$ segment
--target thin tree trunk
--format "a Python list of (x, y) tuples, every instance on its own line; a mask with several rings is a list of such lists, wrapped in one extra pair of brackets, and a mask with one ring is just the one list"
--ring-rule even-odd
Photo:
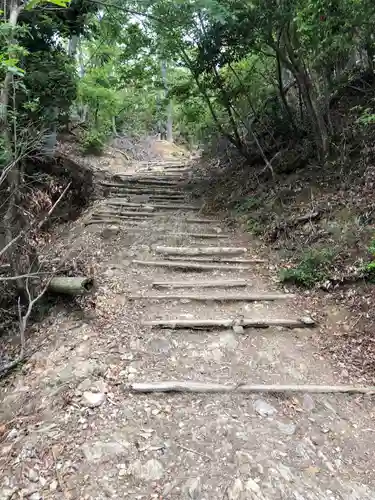
[[(9, 247), (8, 255), (14, 275), (19, 275), (23, 274), (18, 268), (20, 263), (18, 258), (14, 254), (14, 247), (11, 248), (11, 243), (16, 232), (15, 228), (15, 224), (20, 225), (21, 217), (17, 210), (19, 198), (20, 168), (19, 162), (16, 161), (15, 154), (16, 142), (14, 145), (8, 117), (9, 111), (10, 88), (13, 80), (13, 75), (9, 70), (5, 76), (0, 95), (0, 127), (1, 135), (3, 139), (8, 163), (14, 162), (7, 175), (7, 181), (10, 194), (8, 198), (8, 206), (4, 217), (5, 239), (5, 245)], [(9, 8), (9, 20), (8, 22), (13, 32), (17, 24), (19, 16), (22, 10), (22, 6), (18, 6), (17, 1), (11, 1)], [(16, 44), (12, 31), (8, 41), (8, 48)], [(20, 278), (16, 283), (20, 293), (23, 291), (23, 282)], [(16, 123), (12, 124), (14, 128), (13, 132), (15, 142), (16, 140)]]
[(210, 98), (205, 88), (201, 83), (198, 76), (193, 68), (190, 60), (188, 55), (182, 46), (180, 48), (182, 57), (190, 71), (193, 77), (198, 89), (207, 105), (213, 119), (218, 130), (223, 136), (227, 138), (230, 143), (241, 153), (244, 158), (249, 159), (249, 155), (248, 155), (246, 150), (241, 146), (242, 142), (238, 143), (235, 137), (229, 133), (225, 131), (217, 115), (213, 106)]
[(328, 153), (329, 149), (328, 132), (323, 113), (321, 111), (318, 105), (310, 75), (301, 61), (297, 58), (295, 49), (292, 45), (289, 34), (289, 31), (284, 31), (282, 38), (285, 45), (285, 55), (280, 50), (279, 53), (280, 57), (284, 56), (284, 61), (287, 65), (294, 75), (300, 89), (303, 100), (312, 125), (314, 129), (317, 145), (319, 149), (320, 156), (323, 160)]
[(168, 142), (173, 142), (173, 104), (171, 98), (168, 97), (168, 88), (167, 75), (166, 62), (163, 60), (161, 63), (161, 70), (164, 87), (165, 97), (168, 101), (167, 111), (166, 134), (166, 138)]
[(79, 39), (79, 35), (72, 35), (69, 40), (68, 45), (68, 53), (69, 57), (75, 57), (77, 50)]
[(298, 133), (298, 130), (295, 124), (295, 123), (292, 112), (290, 108), (285, 95), (283, 78), (282, 77), (282, 69), (279, 52), (276, 54), (277, 70), (277, 74), (279, 94), (285, 110), (289, 118), (289, 120), (293, 129), (295, 133)]

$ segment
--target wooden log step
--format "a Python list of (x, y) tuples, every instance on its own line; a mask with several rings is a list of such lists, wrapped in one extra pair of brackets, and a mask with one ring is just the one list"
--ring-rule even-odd
[(148, 217), (156, 217), (160, 215), (154, 212), (144, 211), (133, 211), (109, 210), (107, 211), (97, 212), (93, 213), (93, 216), (113, 216), (111, 215), (118, 217), (134, 217), (132, 216), (141, 217), (139, 216)]
[(128, 297), (131, 300), (181, 300), (185, 299), (198, 302), (212, 301), (227, 302), (246, 302), (269, 301), (286, 300), (296, 297), (292, 294), (269, 294), (266, 293), (262, 294), (245, 294), (233, 296), (227, 295), (211, 295), (207, 296), (191, 295), (169, 295), (165, 294), (155, 295), (151, 294), (147, 295), (137, 295)]
[(147, 326), (172, 329), (208, 329), (221, 327), (224, 328), (232, 328), (236, 326), (241, 326), (247, 328), (267, 328), (271, 327), (300, 328), (312, 327), (316, 324), (311, 318), (293, 319), (282, 319), (256, 320), (249, 318), (235, 319), (234, 318), (209, 320), (205, 319), (191, 320), (177, 318), (172, 320), (161, 319), (155, 320), (151, 320), (142, 322), (142, 325)]
[(158, 289), (168, 289), (195, 288), (230, 288), (245, 287), (250, 284), (245, 280), (216, 280), (214, 281), (209, 281), (199, 282), (195, 281), (191, 282), (184, 281), (180, 282), (153, 282), (151, 286)]
[(185, 178), (185, 172), (189, 171), (177, 170), (173, 169), (168, 171), (158, 170), (160, 171), (150, 170), (146, 170), (142, 169), (137, 171), (136, 173), (130, 174), (122, 174), (114, 176), (114, 180), (121, 179), (119, 180), (135, 179), (139, 179), (141, 180), (146, 179), (157, 180), (155, 181), (164, 180), (169, 180), (169, 179), (173, 180), (177, 178)]
[(107, 201), (107, 206), (119, 207), (123, 207), (138, 208), (150, 211), (155, 211), (159, 209), (172, 210), (181, 210), (194, 211), (198, 211), (201, 209), (195, 205), (181, 204), (165, 204), (161, 203), (153, 204), (145, 204), (133, 202), (111, 201)]
[(132, 188), (132, 189), (124, 187), (125, 188), (119, 188), (120, 190), (117, 195), (121, 193), (122, 195), (126, 194), (127, 195), (156, 195), (154, 194), (165, 195), (178, 194), (180, 190), (175, 190), (167, 189), (169, 190), (155, 189), (150, 189), (142, 187), (143, 188), (136, 189)]
[(168, 165), (164, 167), (163, 170), (170, 171), (177, 171), (175, 172), (185, 171), (192, 172), (192, 169), (190, 165), (176, 166), (178, 165)]
[(237, 384), (228, 384), (207, 383), (188, 381), (175, 381), (150, 382), (134, 383), (130, 384), (130, 390), (137, 393), (168, 393), (172, 392), (179, 393), (258, 393), (285, 394), (293, 394), (298, 393), (335, 394), (375, 394), (375, 386), (365, 386), (343, 385), (334, 386), (330, 385), (306, 385), (250, 384), (243, 383)]
[(182, 204), (165, 204), (161, 203), (159, 204), (153, 204), (153, 206), (157, 211), (157, 209), (174, 210), (199, 211), (201, 207), (194, 206), (196, 205)]
[(218, 224), (219, 222), (218, 220), (212, 219), (200, 219), (192, 218), (191, 218), (184, 219), (184, 222), (198, 224)]
[(214, 238), (221, 239), (228, 239), (230, 235), (226, 235), (218, 233), (198, 233), (189, 232), (185, 233), (174, 233), (175, 236), (187, 236), (192, 238), (201, 239), (216, 239)]
[(97, 224), (101, 224), (116, 225), (122, 224), (125, 222), (129, 222), (133, 223), (134, 222), (138, 223), (138, 222), (147, 220), (148, 219), (140, 218), (127, 218), (122, 219), (116, 218), (107, 218), (109, 219), (101, 218), (94, 218), (84, 222), (85, 226)]
[(188, 256), (211, 255), (239, 255), (243, 254), (247, 252), (247, 248), (243, 247), (181, 247), (177, 247), (157, 246), (154, 251), (159, 254), (168, 255), (183, 255)]
[(160, 200), (167, 200), (171, 199), (172, 200), (179, 199), (184, 200), (186, 195), (177, 193), (175, 194), (171, 193), (173, 194), (165, 195), (160, 195), (158, 194), (150, 195), (150, 201), (151, 199)]
[[(119, 188), (126, 187), (130, 184), (142, 184), (140, 185), (146, 184), (152, 186), (154, 185), (159, 186), (175, 186), (178, 184), (174, 181), (170, 180), (164, 180), (142, 179), (138, 179), (130, 177), (126, 179), (123, 179), (123, 182), (115, 183), (103, 181), (101, 184), (106, 187), (112, 187)], [(132, 186), (133, 189), (136, 186)], [(143, 186), (138, 186), (141, 187)]]
[(176, 262), (166, 261), (149, 261), (133, 260), (133, 263), (139, 265), (153, 267), (163, 267), (179, 269), (187, 269), (200, 271), (217, 270), (246, 270), (252, 267), (248, 265), (239, 265), (207, 264), (203, 264), (188, 262), (182, 262), (174, 261)]
[(152, 205), (143, 204), (139, 203), (124, 202), (118, 201), (114, 202), (110, 201), (107, 201), (106, 205), (102, 207), (105, 208), (105, 206), (115, 208), (130, 208), (134, 210), (135, 211), (140, 211), (155, 212), (156, 208)]
[(261, 259), (239, 259), (222, 256), (211, 256), (207, 257), (203, 256), (201, 257), (179, 256), (174, 256), (170, 255), (164, 257), (171, 261), (178, 261), (199, 262), (228, 263), (232, 264), (236, 263), (241, 264), (255, 264), (264, 263), (265, 261)]

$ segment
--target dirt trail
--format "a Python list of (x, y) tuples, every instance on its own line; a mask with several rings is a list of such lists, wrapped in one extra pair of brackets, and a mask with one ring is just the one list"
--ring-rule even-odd
[[(247, 248), (246, 254), (225, 256), (229, 261), (258, 259), (245, 236), (229, 231), (221, 222), (199, 215), (199, 205), (179, 211), (175, 205), (192, 205), (182, 186), (189, 173), (180, 160), (161, 164), (140, 164), (117, 186), (107, 186), (108, 197), (95, 203), (80, 221), (72, 225), (55, 243), (62, 251), (66, 238), (92, 258), (98, 274), (98, 291), (93, 315), (71, 314), (61, 306), (42, 326), (42, 346), (25, 367), (2, 389), (0, 462), (2, 470), (0, 499), (20, 498), (41, 499), (97, 499), (292, 500), (371, 500), (375, 499), (374, 416), (373, 400), (368, 396), (298, 394), (286, 397), (260, 394), (139, 394), (129, 389), (133, 383), (179, 380), (228, 384), (336, 384), (340, 382), (332, 366), (315, 352), (313, 337), (317, 331), (305, 324), (307, 312), (296, 308), (293, 298), (273, 301), (216, 301), (215, 297), (281, 292), (262, 276), (261, 263), (242, 263), (243, 269), (233, 269), (237, 263), (226, 264), (216, 255), (210, 264), (231, 265), (231, 269), (184, 270), (143, 264), (148, 261), (179, 262), (155, 251), (157, 246)], [(233, 318), (235, 327), (206, 330), (152, 328), (142, 324), (148, 320), (216, 320)], [(266, 329), (252, 328), (241, 331), (241, 318), (263, 321), (304, 319), (299, 328), (287, 329), (275, 325)], [(180, 288), (152, 288), (153, 282), (176, 282)], [(187, 254), (185, 262), (197, 264), (201, 257)], [(221, 286), (204, 288), (199, 283), (219, 281)], [(133, 298), (153, 294), (164, 298)], [(246, 281), (236, 288), (232, 282)], [(190, 282), (197, 286), (182, 288)], [(209, 297), (207, 301), (191, 299)]]

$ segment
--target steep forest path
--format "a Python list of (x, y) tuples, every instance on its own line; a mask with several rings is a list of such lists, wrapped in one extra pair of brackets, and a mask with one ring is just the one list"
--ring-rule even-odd
[[(2, 390), (2, 424), (0, 498), (61, 499), (89, 499), (300, 500), (373, 500), (375, 496), (374, 410), (371, 396), (336, 394), (290, 394), (229, 392), (221, 393), (144, 393), (135, 391), (146, 389), (142, 384), (177, 381), (240, 385), (245, 384), (338, 384), (337, 375), (327, 361), (317, 356), (312, 339), (316, 332), (305, 311), (298, 309), (292, 296), (285, 296), (261, 275), (262, 255), (256, 255), (245, 236), (229, 230), (220, 221), (200, 215), (200, 205), (190, 199), (183, 186), (190, 173), (190, 164), (179, 161), (141, 163), (105, 184), (106, 194), (68, 231), (70, 243), (90, 255), (99, 280), (94, 313), (89, 316), (59, 308), (42, 326), (45, 334), (41, 348)], [(63, 247), (63, 241), (56, 241), (56, 248)]]

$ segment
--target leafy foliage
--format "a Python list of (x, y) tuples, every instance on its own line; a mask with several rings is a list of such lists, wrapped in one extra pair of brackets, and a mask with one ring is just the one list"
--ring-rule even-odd
[(293, 283), (293, 284), (309, 288), (313, 286), (316, 283), (324, 281), (328, 275), (330, 265), (333, 261), (336, 255), (335, 252), (330, 249), (324, 249), (320, 250), (312, 250), (305, 253), (297, 266), (280, 270), (280, 281), (286, 283)]

